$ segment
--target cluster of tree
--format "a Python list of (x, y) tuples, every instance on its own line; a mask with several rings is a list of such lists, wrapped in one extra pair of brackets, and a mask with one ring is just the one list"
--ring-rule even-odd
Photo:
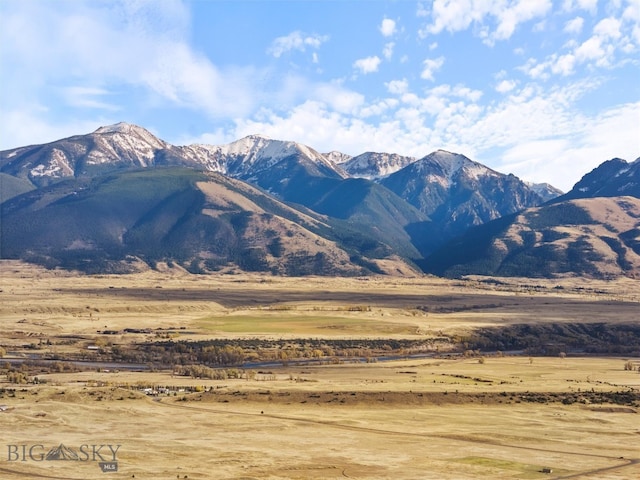
[(215, 380), (236, 379), (244, 378), (248, 379), (254, 379), (256, 375), (255, 371), (251, 370), (237, 369), (234, 368), (230, 369), (213, 368), (202, 365), (182, 365), (174, 367), (173, 371), (174, 375), (187, 376), (194, 378), (211, 379)]
[(576, 323), (552, 324), (521, 324), (502, 327), (478, 329), (467, 337), (458, 339), (466, 348), (483, 351), (497, 351), (521, 350), (531, 354), (557, 355), (561, 352), (566, 352), (570, 351), (583, 353), (640, 355), (640, 324)]
[(7, 379), (8, 383), (17, 384), (37, 383), (39, 382), (34, 382), (34, 378), (30, 377), (25, 373), (20, 371), (11, 371), (7, 373)]
[(139, 344), (125, 347), (116, 345), (106, 354), (111, 361), (138, 363), (148, 363), (160, 365), (202, 365), (210, 367), (218, 367), (239, 366), (246, 362), (285, 361), (300, 359), (339, 358), (367, 358), (384, 355), (403, 355), (424, 350), (430, 341), (426, 340), (391, 339), (312, 339), (280, 340), (256, 339), (214, 339), (203, 341), (167, 341)]

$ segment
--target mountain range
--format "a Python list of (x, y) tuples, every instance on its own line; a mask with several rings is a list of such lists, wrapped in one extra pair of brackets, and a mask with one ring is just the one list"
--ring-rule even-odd
[[(302, 144), (252, 135), (226, 145), (173, 146), (138, 126), (121, 123), (46, 144), (22, 147), (0, 152), (1, 258), (19, 258), (48, 265), (91, 271), (125, 271), (172, 266), (198, 272), (240, 269), (287, 275), (355, 275), (371, 273), (406, 274), (420, 270), (447, 276), (470, 273), (538, 276), (571, 273), (594, 275), (636, 274), (638, 218), (635, 203), (639, 196), (639, 161), (610, 160), (585, 176), (567, 195), (547, 184), (532, 185), (493, 170), (462, 155), (440, 150), (419, 159), (390, 153), (367, 152), (354, 157), (338, 152), (322, 153)], [(595, 234), (613, 253), (611, 267), (578, 265), (550, 255), (564, 246), (572, 252), (596, 248), (584, 238)], [(615, 227), (590, 206), (597, 198), (626, 196), (601, 208), (617, 212)], [(586, 222), (579, 230), (567, 235), (561, 222), (574, 220), (557, 215), (558, 204)], [(602, 223), (611, 228), (601, 231), (587, 226)], [(494, 259), (493, 263), (474, 259), (473, 254)], [(508, 267), (512, 257), (520, 267)], [(522, 253), (530, 246), (536, 255)], [(498, 235), (525, 240), (508, 241)], [(522, 258), (537, 258), (528, 264)]]

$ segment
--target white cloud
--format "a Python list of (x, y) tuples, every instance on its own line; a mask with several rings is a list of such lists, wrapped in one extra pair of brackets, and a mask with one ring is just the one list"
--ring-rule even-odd
[(112, 95), (110, 91), (102, 88), (74, 86), (62, 88), (62, 95), (70, 106), (84, 108), (100, 109), (110, 111), (116, 111), (122, 109), (118, 105), (104, 101), (104, 98)]
[(579, 34), (582, 30), (584, 24), (584, 20), (582, 17), (578, 16), (566, 22), (563, 31), (570, 34)]
[(377, 72), (380, 64), (382, 60), (377, 56), (371, 56), (365, 58), (356, 60), (353, 65), (353, 67), (359, 70), (363, 74), (367, 74)]
[(543, 20), (533, 25), (532, 31), (537, 33), (542, 32), (544, 32), (547, 27), (547, 21), (545, 20)]
[(500, 82), (495, 88), (497, 92), (502, 93), (507, 93), (513, 90), (516, 86), (516, 82), (512, 80), (507, 80), (505, 79)]
[(628, 0), (628, 6), (624, 10), (622, 17), (626, 20), (633, 22), (640, 22), (640, 1), (636, 0)]
[(551, 66), (551, 71), (555, 74), (559, 74), (563, 76), (567, 76), (573, 73), (576, 61), (576, 57), (572, 54), (560, 55), (555, 62)]
[(342, 114), (351, 114), (355, 113), (356, 109), (364, 104), (364, 96), (356, 92), (344, 88), (337, 84), (320, 84), (310, 87), (308, 97), (314, 100), (323, 102), (332, 110)]
[(401, 80), (394, 80), (384, 84), (387, 88), (390, 94), (400, 95), (408, 92), (409, 88), (408, 82), (405, 78)]
[(524, 65), (517, 68), (522, 71), (527, 75), (533, 79), (540, 79), (544, 80), (549, 78), (549, 74), (545, 71), (550, 67), (550, 61), (544, 62), (539, 62), (535, 59), (529, 58)]
[(425, 6), (423, 2), (418, 2), (417, 6), (416, 15), (418, 17), (428, 17), (430, 13), (430, 11), (427, 6)]
[(400, 102), (396, 99), (392, 98), (387, 98), (366, 106), (359, 110), (358, 114), (358, 118), (378, 117), (386, 114), (396, 108), (397, 108)]
[(498, 40), (505, 40), (510, 38), (519, 24), (545, 15), (552, 9), (552, 2), (549, 0), (522, 0), (515, 3), (512, 7), (504, 9), (498, 12), (497, 16), (498, 24), (495, 33), (492, 37)]
[(593, 32), (596, 35), (609, 38), (616, 39), (620, 38), (621, 34), (621, 23), (618, 19), (609, 17), (602, 20), (594, 27)]
[[(553, 74), (567, 76), (578, 72), (578, 67), (585, 66), (592, 68), (613, 68), (620, 64), (619, 55), (626, 56), (638, 50), (640, 46), (640, 30), (634, 46), (634, 34), (639, 27), (635, 22), (627, 22), (623, 14), (622, 19), (608, 17), (600, 20), (594, 27), (591, 36), (579, 44), (574, 38), (565, 44), (566, 53), (554, 53), (549, 55), (543, 60), (530, 59), (520, 69), (532, 78), (537, 79), (548, 79)], [(565, 24), (564, 31), (577, 34), (582, 30), (584, 22), (581, 17), (576, 17)], [(630, 0), (637, 2), (640, 6), (640, 0)], [(590, 3), (585, 5), (590, 8)]]
[[(615, 106), (592, 114), (580, 113), (576, 104), (596, 83), (562, 78), (562, 85), (527, 83), (510, 70), (497, 73), (491, 82), (500, 95), (482, 92), (448, 78), (449, 84), (414, 81), (415, 75), (432, 82), (445, 63), (445, 56), (421, 60), (414, 52), (401, 58), (403, 62), (415, 61), (418, 71), (399, 73), (395, 80), (383, 79), (386, 90), (372, 98), (346, 87), (340, 82), (315, 82), (292, 69), (284, 73), (264, 69), (219, 67), (189, 43), (189, 14), (180, 2), (129, 3), (31, 2), (13, 2), (4, 7), (0, 38), (3, 73), (1, 97), (0, 133), (16, 144), (1, 146), (7, 148), (92, 131), (100, 125), (118, 121), (111, 109), (125, 105), (121, 91), (135, 89), (133, 108), (165, 105), (185, 107), (191, 113), (215, 120), (211, 133), (199, 135), (200, 142), (225, 143), (251, 133), (263, 133), (274, 138), (300, 141), (320, 150), (340, 150), (354, 155), (369, 150), (393, 152), (420, 157), (440, 147), (460, 152), (501, 171), (511, 171), (528, 180), (547, 181), (565, 189), (592, 167), (612, 156), (634, 159), (638, 153), (638, 102)], [(541, 60), (530, 58), (520, 69), (535, 79), (574, 75), (584, 68), (614, 65), (619, 51), (637, 52), (640, 44), (639, 2), (626, 0), (611, 17), (597, 23), (590, 37), (576, 39)], [(529, 20), (536, 21), (548, 14), (546, 1), (486, 0), (435, 1), (424, 34), (473, 28), (473, 34), (489, 43), (510, 37)], [(299, 32), (272, 44), (270, 54), (283, 56), (288, 51), (305, 51), (315, 63), (324, 38)], [(88, 109), (93, 121), (72, 120), (54, 121), (44, 89), (69, 106)], [(353, 62), (353, 68), (363, 74), (378, 71), (385, 57), (381, 54)], [(586, 23), (574, 14), (566, 14), (559, 19), (566, 33), (584, 33)], [(536, 55), (530, 44), (507, 47), (519, 55)], [(573, 1), (569, 7), (577, 9), (594, 8), (595, 3)], [(438, 49), (437, 38), (424, 42), (424, 51)], [(383, 51), (395, 50), (389, 37)], [(425, 2), (418, 10), (423, 13), (429, 4)]]
[(274, 39), (267, 51), (268, 53), (277, 58), (290, 51), (295, 50), (304, 52), (307, 47), (317, 49), (330, 38), (326, 35), (318, 35), (316, 34), (310, 35), (300, 31), (294, 31), (287, 35)]
[(475, 103), (475, 102), (479, 101), (483, 94), (483, 92), (479, 90), (474, 90), (465, 86), (461, 84), (459, 84), (450, 89), (451, 94), (457, 97), (465, 99)]
[[(590, 116), (579, 112), (575, 107), (577, 101), (597, 85), (583, 81), (546, 90), (535, 84), (524, 85), (521, 89), (517, 84), (500, 100), (480, 105), (481, 93), (462, 85), (438, 85), (419, 95), (411, 91), (405, 78), (386, 83), (387, 90), (396, 97), (369, 102), (338, 85), (334, 85), (335, 91), (310, 88), (315, 100), (307, 100), (284, 113), (265, 108), (251, 119), (238, 120), (235, 128), (226, 135), (227, 141), (258, 132), (277, 138), (302, 142), (320, 151), (338, 150), (353, 155), (368, 151), (391, 152), (421, 157), (438, 148), (443, 148), (464, 154), (504, 173), (513, 173), (526, 180), (549, 183), (567, 191), (584, 174), (605, 160), (617, 156), (633, 160), (640, 154), (640, 143), (636, 128), (640, 103), (620, 105)], [(343, 97), (337, 104), (330, 104), (337, 97)], [(217, 131), (211, 138), (221, 138)]]
[(581, 62), (585, 62), (591, 60), (598, 60), (604, 57), (605, 53), (606, 53), (602, 45), (602, 39), (597, 36), (593, 36), (584, 42), (578, 47), (576, 48), (575, 53), (577, 60)]
[(430, 34), (438, 34), (445, 30), (452, 32), (466, 30), (474, 22), (481, 22), (485, 15), (489, 14), (490, 8), (490, 1), (485, 4), (472, 5), (471, 0), (454, 1), (456, 0), (434, 0), (431, 12), (432, 23), (427, 25), (425, 29), (421, 31), (423, 36)]
[(543, 18), (552, 8), (552, 0), (515, 0), (510, 2), (502, 1), (458, 0), (434, 0), (431, 12), (432, 23), (420, 30), (419, 35), (423, 38), (430, 34), (437, 35), (443, 31), (456, 32), (469, 29), (473, 25), (479, 27), (477, 34), (482, 38), (485, 43), (492, 45), (498, 40), (505, 40), (511, 37), (519, 25), (537, 18)]
[(42, 144), (82, 133), (90, 133), (102, 125), (108, 125), (120, 120), (112, 117), (98, 117), (88, 121), (86, 120), (69, 119), (53, 122), (47, 121), (48, 109), (41, 105), (31, 103), (21, 105), (19, 109), (4, 110), (0, 118), (0, 130), (2, 134), (0, 138), (0, 150), (14, 148), (26, 145)]
[(393, 20), (388, 18), (384, 18), (380, 26), (380, 31), (384, 37), (389, 37), (395, 34), (396, 30), (396, 22)]
[(638, 114), (640, 103), (631, 103), (613, 107), (593, 117), (578, 117), (574, 125), (574, 131), (572, 135), (532, 139), (510, 147), (505, 151), (500, 169), (505, 172), (512, 172), (521, 178), (536, 182), (548, 182), (565, 191), (569, 191), (581, 177), (606, 160), (617, 157), (632, 161), (640, 156), (640, 141), (636, 130), (630, 126), (638, 123)]
[(592, 14), (596, 14), (598, 0), (564, 0), (562, 8), (565, 12), (572, 12), (579, 9), (588, 11)]
[(442, 56), (435, 59), (428, 59), (424, 60), (423, 65), (423, 69), (421, 73), (421, 78), (427, 80), (434, 81), (434, 73), (440, 69), (444, 63), (445, 59)]
[[(12, 96), (2, 95), (3, 108), (15, 106), (25, 98), (33, 98), (43, 103), (46, 95), (53, 95), (51, 84), (66, 88), (81, 84), (88, 88), (107, 88), (111, 85), (123, 85), (140, 89), (139, 102), (169, 103), (202, 111), (212, 116), (239, 115), (247, 114), (257, 100), (250, 83), (257, 72), (251, 69), (219, 69), (201, 54), (193, 50), (186, 41), (189, 16), (185, 6), (178, 2), (137, 2), (99, 3), (61, 2), (12, 2), (5, 13), (0, 31), (0, 43), (8, 47), (1, 49), (2, 66), (10, 66), (12, 71), (10, 88)], [(65, 95), (72, 105), (79, 106), (78, 95)], [(67, 78), (73, 78), (73, 85), (63, 85)], [(91, 105), (85, 102), (86, 107), (95, 108), (97, 104)]]
[(385, 59), (389, 60), (392, 58), (395, 45), (395, 43), (393, 42), (390, 42), (386, 43), (383, 49), (383, 55)]

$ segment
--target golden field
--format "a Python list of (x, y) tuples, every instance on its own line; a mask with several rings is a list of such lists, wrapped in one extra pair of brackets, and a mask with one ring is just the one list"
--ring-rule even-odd
[[(0, 373), (2, 442), (0, 453), (0, 477), (9, 479), (40, 478), (326, 479), (339, 478), (383, 479), (552, 478), (621, 479), (640, 478), (640, 408), (632, 402), (615, 402), (615, 395), (639, 395), (640, 373), (624, 368), (630, 362), (636, 369), (640, 359), (604, 356), (455, 355), (445, 354), (365, 363), (325, 359), (307, 364), (284, 363), (255, 366), (251, 376), (214, 380), (173, 375), (172, 369), (152, 371), (107, 369), (38, 374), (38, 383), (14, 384)], [(197, 276), (170, 269), (126, 276), (82, 276), (5, 261), (0, 262), (0, 342), (8, 359), (18, 360), (29, 354), (56, 356), (85, 350), (90, 346), (153, 342), (170, 336), (173, 341), (218, 338), (326, 338), (417, 339), (466, 334), (480, 327), (571, 322), (633, 323), (639, 318), (640, 294), (637, 281), (624, 279), (608, 282), (579, 279), (486, 281), (479, 278), (456, 281), (433, 278), (286, 278), (252, 275)], [(60, 444), (81, 455), (78, 460), (39, 460)], [(116, 449), (117, 472), (102, 473), (98, 463), (114, 459), (110, 448)], [(146, 333), (99, 334), (128, 328), (149, 329)], [(143, 388), (152, 388), (156, 393), (147, 396)]]

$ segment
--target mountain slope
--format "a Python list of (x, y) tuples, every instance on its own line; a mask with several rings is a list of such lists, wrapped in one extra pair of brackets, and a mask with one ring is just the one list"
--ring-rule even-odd
[(542, 203), (542, 198), (534, 192), (515, 176), (501, 174), (462, 155), (439, 150), (407, 166), (401, 170), (381, 180), (382, 184), (417, 208), (431, 219), (431, 229), (435, 234), (425, 237), (419, 247), (423, 254), (428, 254), (446, 241), (462, 233), (470, 227), (480, 225), (489, 221)]
[[(108, 261), (134, 256), (153, 263), (165, 257), (202, 266), (203, 262), (216, 269), (226, 261), (240, 265), (244, 259), (261, 258), (242, 268), (266, 268), (279, 273), (292, 272), (286, 261), (270, 252), (281, 252), (281, 241), (261, 231), (289, 232), (293, 229), (266, 227), (267, 215), (275, 215), (333, 243), (347, 255), (337, 263), (376, 272), (377, 261), (399, 255), (416, 265), (442, 245), (473, 227), (538, 205), (559, 193), (548, 185), (527, 185), (512, 175), (504, 175), (458, 154), (439, 150), (419, 160), (406, 156), (370, 152), (354, 157), (335, 152), (324, 155), (305, 145), (253, 135), (225, 145), (175, 146), (158, 139), (142, 127), (121, 123), (55, 142), (0, 152), (0, 180), (2, 184), (3, 219), (10, 229), (3, 240), (5, 250), (16, 256), (30, 255), (64, 265), (67, 257), (77, 260), (81, 252), (103, 252)], [(228, 215), (203, 213), (217, 211), (204, 205), (213, 204), (192, 179), (205, 172), (218, 172), (215, 183), (233, 182), (251, 189), (251, 201), (266, 211), (258, 214), (253, 205), (232, 222)], [(630, 165), (616, 160), (606, 176), (623, 181), (637, 170), (638, 161)], [(170, 181), (167, 168), (188, 167), (193, 178), (183, 171)], [(212, 238), (221, 245), (226, 241), (232, 246), (212, 250), (203, 238)], [(328, 267), (303, 267), (306, 272), (331, 270), (336, 265)], [(267, 254), (247, 253), (246, 245), (254, 245)], [(633, 190), (628, 181), (610, 191)], [(54, 231), (52, 220), (60, 216), (59, 232)], [(259, 243), (266, 237), (275, 242), (272, 247)], [(590, 184), (577, 192), (597, 191)], [(311, 224), (302, 222), (301, 215), (315, 220)], [(96, 236), (82, 235), (89, 228)], [(47, 242), (56, 255), (47, 250)]]
[(0, 203), (16, 196), (34, 189), (36, 188), (32, 183), (27, 180), (9, 175), (4, 173), (0, 173)]
[(347, 176), (343, 170), (309, 147), (293, 142), (273, 140), (255, 134), (230, 144), (218, 146), (206, 145), (174, 146), (157, 138), (144, 128), (122, 122), (115, 125), (101, 127), (88, 135), (78, 135), (46, 144), (19, 148), (0, 152), (0, 171), (13, 176), (29, 180), (37, 186), (44, 186), (66, 178), (94, 176), (120, 170), (164, 166), (184, 166), (222, 173), (229, 176), (250, 181), (267, 189), (274, 189), (276, 185), (268, 172), (276, 170), (282, 173), (297, 165), (296, 178), (317, 176), (341, 179)]
[(1, 205), (3, 222), (0, 243), (3, 258), (19, 258), (47, 265), (97, 272), (128, 271), (139, 267), (139, 259), (152, 266), (165, 262), (178, 264), (193, 272), (209, 271), (232, 267), (253, 271), (266, 271), (290, 275), (351, 275), (369, 272), (367, 265), (377, 268), (375, 260), (353, 263), (350, 259), (358, 246), (349, 244), (348, 230), (310, 212), (302, 212), (280, 202), (247, 184), (218, 174), (180, 168), (156, 168), (64, 181), (15, 197)]
[(603, 163), (587, 174), (575, 185), (571, 191), (566, 194), (555, 199), (555, 201), (561, 201), (580, 198), (609, 197), (622, 196), (626, 195), (640, 198), (640, 157), (631, 163), (619, 158), (615, 158)]
[(344, 161), (341, 165), (347, 173), (353, 177), (374, 180), (383, 178), (390, 175), (415, 162), (416, 158), (395, 154), (367, 152)]
[[(387, 255), (394, 251), (407, 258), (416, 259), (420, 258), (420, 254), (412, 243), (412, 239), (407, 230), (410, 225), (427, 221), (427, 217), (385, 187), (364, 179), (347, 179), (336, 184), (314, 202), (308, 204), (309, 208), (320, 213), (342, 220), (346, 223), (356, 227), (358, 231), (370, 238), (366, 242), (371, 247), (360, 246), (363, 253), (369, 256)], [(371, 239), (379, 241), (379, 245), (374, 246)], [(375, 249), (382, 249), (376, 254)]]
[(437, 275), (456, 276), (471, 274), (509, 276), (548, 277), (565, 274), (582, 275), (603, 278), (621, 275), (640, 276), (640, 199), (633, 197), (599, 197), (590, 199), (576, 199), (529, 209), (521, 213), (501, 218), (470, 230), (458, 239), (449, 243), (425, 260), (423, 267), (426, 271)]
[(556, 198), (564, 194), (562, 191), (551, 185), (547, 183), (534, 183), (524, 182), (532, 191), (540, 196), (543, 202), (547, 202)]
[(169, 144), (157, 138), (141, 127), (124, 123), (121, 123), (107, 127), (101, 127), (91, 134), (74, 136), (47, 144), (26, 147), (0, 152), (0, 171), (16, 177), (27, 179), (37, 186), (45, 186), (62, 179), (74, 177), (93, 176), (111, 171), (152, 166), (158, 152), (164, 149), (171, 148)]

